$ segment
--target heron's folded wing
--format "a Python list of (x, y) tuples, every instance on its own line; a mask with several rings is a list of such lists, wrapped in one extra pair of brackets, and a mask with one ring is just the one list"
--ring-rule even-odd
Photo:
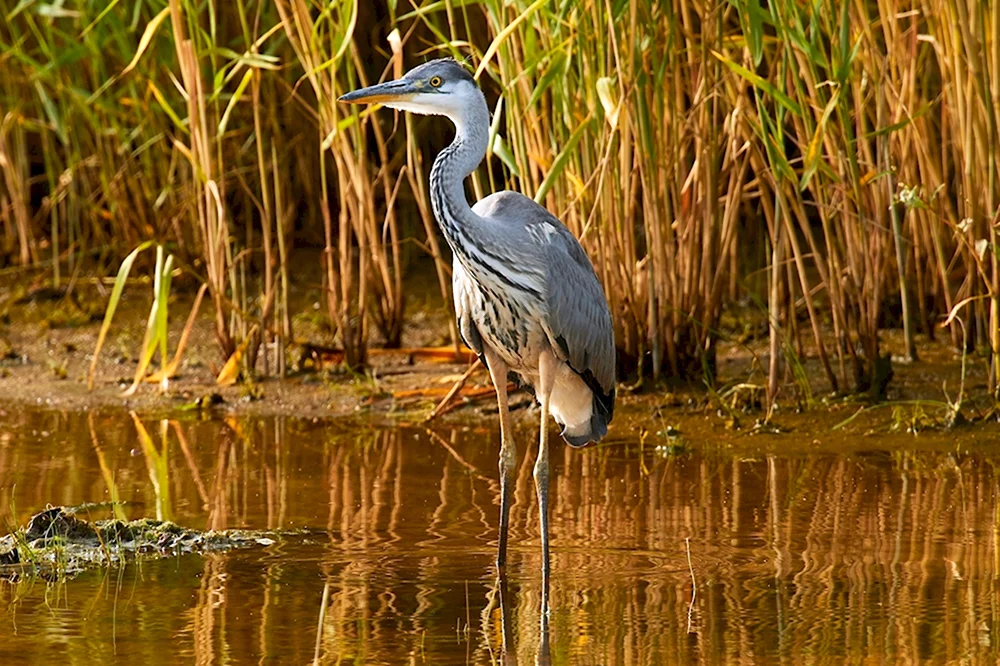
[(612, 322), (605, 295), (590, 261), (580, 244), (565, 227), (559, 226), (559, 232), (553, 235), (546, 249), (547, 266), (545, 295), (549, 333), (555, 346), (573, 370), (590, 384), (592, 378), (603, 396), (611, 397), (615, 379), (615, 352)]

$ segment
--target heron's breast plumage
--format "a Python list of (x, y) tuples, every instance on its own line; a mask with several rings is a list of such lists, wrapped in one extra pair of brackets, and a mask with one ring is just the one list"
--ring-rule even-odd
[(464, 311), (474, 324), (483, 344), (489, 345), (511, 369), (527, 380), (537, 375), (537, 356), (547, 343), (541, 311), (542, 304), (528, 293), (517, 293), (508, 285), (492, 282), (488, 276), (479, 275), (472, 277), (457, 259), (455, 265), (455, 283), (456, 311)]

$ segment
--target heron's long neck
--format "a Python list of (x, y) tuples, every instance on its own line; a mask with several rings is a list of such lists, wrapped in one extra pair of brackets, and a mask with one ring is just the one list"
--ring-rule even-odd
[(451, 118), (456, 127), (456, 134), (452, 143), (438, 154), (434, 162), (430, 175), (430, 192), (433, 211), (452, 250), (460, 256), (467, 257), (483, 246), (493, 244), (488, 222), (471, 210), (465, 195), (464, 180), (479, 166), (486, 152), (490, 122), (488, 109), (481, 93)]

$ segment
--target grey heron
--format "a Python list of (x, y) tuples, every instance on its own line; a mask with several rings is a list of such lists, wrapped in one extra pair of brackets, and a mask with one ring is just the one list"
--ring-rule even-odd
[(507, 388), (509, 372), (533, 390), (541, 411), (538, 452), (533, 474), (538, 497), (542, 555), (543, 600), (547, 600), (549, 573), (548, 496), (548, 421), (550, 413), (563, 427), (562, 436), (570, 446), (580, 447), (605, 437), (615, 404), (615, 351), (612, 322), (607, 300), (594, 269), (578, 240), (553, 214), (527, 196), (509, 191), (495, 193), (469, 207), (463, 181), (479, 166), (486, 153), (491, 119), (485, 99), (471, 74), (454, 59), (440, 59), (421, 64), (398, 79), (350, 92), (338, 98), (345, 103), (380, 103), (397, 110), (447, 117), (455, 126), (455, 140), (437, 155), (430, 173), (430, 195), (434, 214), (453, 253), (453, 293), (457, 319), (464, 342), (478, 354), (488, 369), (497, 394), (501, 432), (500, 471), (501, 502), (497, 559), (498, 574), (504, 575), (510, 508), (517, 458), (509, 411)]

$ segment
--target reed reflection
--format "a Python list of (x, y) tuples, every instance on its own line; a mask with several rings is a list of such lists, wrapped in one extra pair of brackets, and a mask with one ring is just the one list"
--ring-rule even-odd
[(728, 449), (676, 457), (640, 456), (631, 445), (576, 451), (558, 447), (552, 451), (552, 559), (551, 616), (543, 616), (530, 455), (522, 463), (511, 519), (511, 551), (507, 577), (497, 581), (492, 566), (496, 529), (495, 441), (483, 430), (353, 429), (294, 419), (159, 420), (102, 414), (82, 416), (36, 411), (0, 423), (0, 522), (17, 524), (50, 503), (125, 502), (114, 509), (131, 518), (160, 512), (193, 527), (305, 528), (268, 549), (158, 562), (87, 574), (59, 584), (30, 581), (0, 583), (0, 661), (31, 648), (72, 665), (115, 651), (155, 665), (179, 653), (198, 663), (270, 659), (323, 663), (549, 663), (649, 664), (827, 660), (910, 661), (966, 659), (991, 663), (997, 661), (998, 460), (990, 449), (961, 457), (946, 449), (904, 453), (739, 456)]
[[(515, 602), (511, 595), (507, 576), (501, 573), (496, 580), (487, 605), (482, 614), (483, 620), (482, 632), (484, 637), (489, 637), (491, 633), (490, 628), (493, 612), (499, 609), (500, 615), (501, 641), (499, 662), (507, 666), (519, 666), (518, 655), (514, 633), (514, 623), (512, 607)], [(545, 595), (538, 611), (539, 621), (539, 631), (537, 652), (533, 663), (540, 666), (550, 664), (549, 631), (549, 614), (545, 612)]]

